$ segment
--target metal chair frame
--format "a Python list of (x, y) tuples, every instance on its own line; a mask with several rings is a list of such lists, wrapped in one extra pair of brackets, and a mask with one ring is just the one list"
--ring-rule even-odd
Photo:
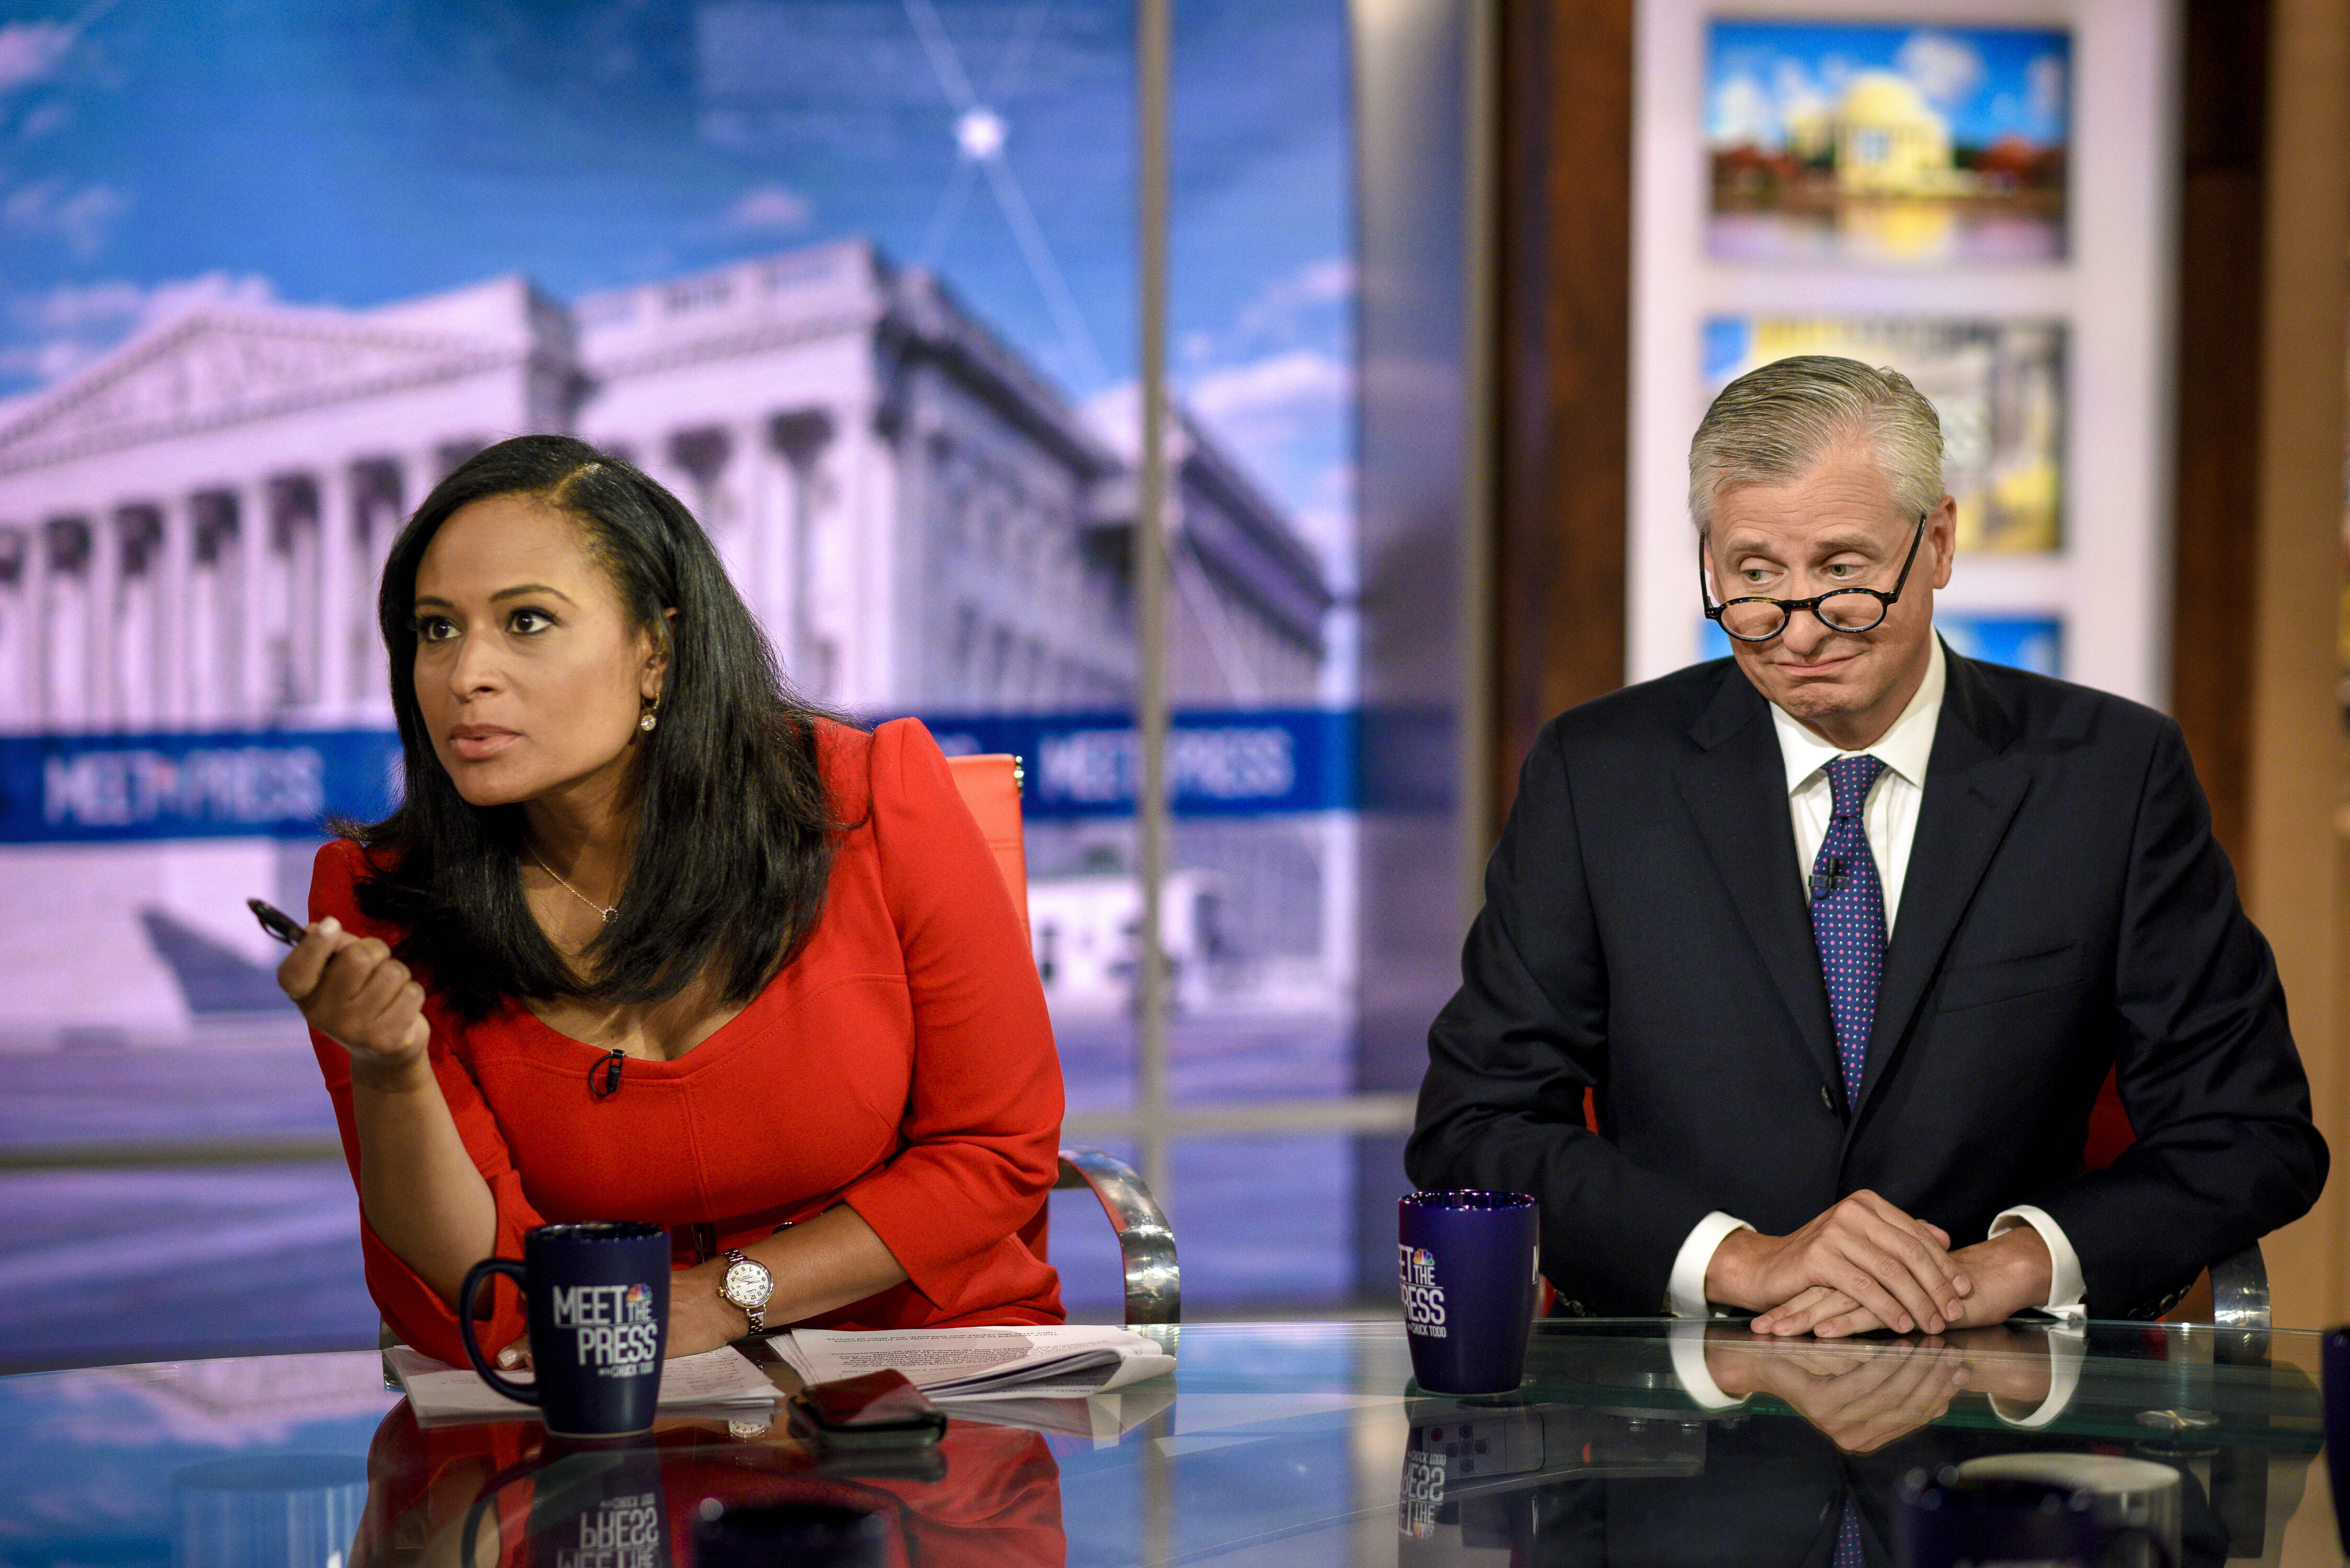
[(1097, 1148), (1074, 1147), (1061, 1149), (1055, 1190), (1089, 1189), (1100, 1203), (1118, 1240), (1124, 1264), (1125, 1323), (1128, 1327), (1180, 1323), (1180, 1277), (1174, 1236), (1161, 1210), (1133, 1167)]
[(2241, 1251), (2210, 1266), (2215, 1327), (2266, 1334), (2272, 1326), (2272, 1302), (2268, 1276), (2261, 1247), (2257, 1241)]

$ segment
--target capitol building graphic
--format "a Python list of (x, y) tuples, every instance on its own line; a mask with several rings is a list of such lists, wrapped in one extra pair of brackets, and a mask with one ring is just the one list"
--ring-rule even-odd
[[(1134, 436), (1098, 429), (926, 270), (895, 268), (867, 241), (845, 240), (565, 302), (515, 275), (365, 310), (215, 304), (153, 327), (57, 384), (0, 406), (0, 738), (389, 732), (391, 722), (373, 597), (380, 558), (411, 508), (452, 467), (492, 441), (522, 431), (569, 431), (634, 462), (676, 493), (702, 522), (796, 686), (818, 701), (874, 717), (1114, 711), (1131, 704), (1139, 669), (1133, 598)], [(178, 1037), (265, 1011), (268, 946), (241, 909), (249, 892), (299, 910), (311, 844), (218, 837), (0, 845), (0, 874), (42, 906), (0, 945), (0, 1045)], [(1177, 415), (1170, 529), (1171, 698), (1183, 709), (1308, 708), (1319, 691), (1331, 595), (1315, 554), (1234, 458), (1192, 420)], [(1183, 826), (1177, 844), (1194, 975), (1281, 972), (1326, 995), (1346, 983), (1353, 940), (1324, 874), (1349, 853), (1342, 826), (1312, 817)], [(1115, 930), (1132, 906), (1105, 893), (1122, 857), (1124, 824), (1031, 826), (1039, 931), (1051, 931), (1063, 882), (1069, 919)], [(1061, 927), (1063, 948), (1102, 936)]]

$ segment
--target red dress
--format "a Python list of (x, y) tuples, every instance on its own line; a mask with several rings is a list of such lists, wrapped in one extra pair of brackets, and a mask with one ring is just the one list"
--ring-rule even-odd
[[(901, 720), (869, 733), (821, 724), (819, 751), (837, 819), (855, 825), (838, 837), (823, 918), (801, 953), (736, 1017), (673, 1063), (629, 1058), (609, 1097), (591, 1095), (588, 1073), (607, 1054), (556, 1032), (515, 1001), (468, 1028), (439, 996), (427, 996), (432, 1063), (460, 1133), (496, 1201), (496, 1255), (520, 1258), (524, 1232), (544, 1220), (641, 1220), (672, 1228), (681, 1264), (755, 1241), (844, 1201), (868, 1223), (910, 1276), (908, 1282), (808, 1323), (855, 1329), (1061, 1322), (1056, 1274), (1019, 1234), (1037, 1219), (1055, 1178), (1063, 1088), (1042, 990), (1009, 893), (936, 745), (918, 721)], [(396, 1333), (422, 1352), (463, 1365), (453, 1311), (361, 1219), (361, 1238), (370, 1293)], [(322, 847), (315, 865), (309, 913), (390, 940), (395, 933), (360, 916), (353, 891), (365, 852), (342, 840)], [(356, 1182), (359, 1165), (346, 1051), (311, 1032)], [(485, 1349), (508, 1344), (525, 1326), (515, 1292), (498, 1290), (496, 1315), (475, 1330)]]

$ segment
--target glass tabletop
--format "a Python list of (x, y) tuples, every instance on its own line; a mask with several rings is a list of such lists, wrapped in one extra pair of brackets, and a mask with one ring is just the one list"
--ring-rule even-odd
[(2183, 1562), (2342, 1563), (2320, 1451), (2317, 1334), (2117, 1324), (1976, 1331), (1935, 1340), (1758, 1341), (1742, 1327), (1640, 1320), (1541, 1324), (1517, 1395), (1471, 1400), (1419, 1392), (1399, 1322), (1217, 1324), (1180, 1330), (1175, 1376), (1092, 1399), (962, 1407), (936, 1449), (827, 1457), (763, 1416), (665, 1418), (647, 1439), (587, 1449), (549, 1441), (534, 1419), (424, 1427), (382, 1384), (373, 1352), (86, 1368), (0, 1378), (0, 1568), (693, 1568), (704, 1501), (844, 1505), (882, 1516), (887, 1563), (1131, 1564), (1739, 1563), (1887, 1563), (1903, 1478), (1990, 1453), (2085, 1452), (2153, 1459), (2180, 1471)]

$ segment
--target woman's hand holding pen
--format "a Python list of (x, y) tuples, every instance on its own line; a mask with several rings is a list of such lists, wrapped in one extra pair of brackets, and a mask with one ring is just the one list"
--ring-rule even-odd
[(496, 1202), (459, 1133), (428, 1059), (431, 1028), (423, 1014), (424, 990), (380, 939), (356, 937), (331, 917), (307, 927), (276, 972), (279, 982), (314, 1028), (343, 1046), (349, 1057), (361, 1212), (382, 1242), (452, 1307), (468, 1269), (496, 1248)]
[(310, 925), (277, 971), (277, 981), (313, 1027), (342, 1044), (349, 1054), (354, 1079), (381, 1089), (401, 1086), (430, 1072), (426, 1061), (431, 1031), (422, 1011), (425, 991), (380, 939), (355, 937), (331, 917)]

